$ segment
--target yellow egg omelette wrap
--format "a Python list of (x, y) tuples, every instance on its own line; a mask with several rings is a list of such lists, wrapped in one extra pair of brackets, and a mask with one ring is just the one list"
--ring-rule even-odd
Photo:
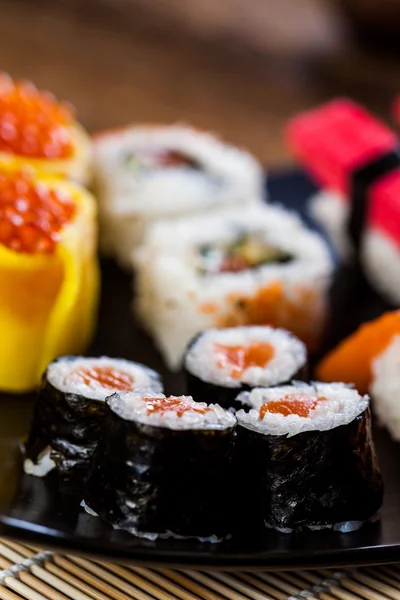
[(99, 272), (96, 252), (97, 248), (97, 213), (95, 200), (91, 194), (78, 185), (56, 178), (41, 176), (35, 180), (48, 186), (68, 193), (76, 204), (77, 210), (73, 220), (62, 229), (59, 241), (53, 254), (29, 254), (17, 253), (0, 244), (0, 391), (25, 392), (33, 389), (38, 385), (42, 373), (49, 362), (59, 355), (69, 353), (82, 353), (89, 344), (96, 324), (99, 289)]
[(82, 126), (79, 123), (75, 122), (67, 127), (71, 140), (73, 148), (73, 152), (71, 156), (67, 158), (50, 159), (44, 158), (36, 158), (15, 154), (0, 151), (0, 170), (5, 171), (20, 171), (26, 167), (30, 168), (39, 174), (43, 174), (53, 176), (57, 176), (76, 181), (84, 185), (89, 185), (92, 177), (92, 147), (90, 137)]

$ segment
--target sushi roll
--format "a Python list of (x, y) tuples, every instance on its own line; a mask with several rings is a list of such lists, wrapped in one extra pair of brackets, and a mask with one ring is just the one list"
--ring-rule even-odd
[(71, 106), (65, 103), (58, 102), (54, 96), (48, 92), (39, 91), (32, 83), (25, 81), (14, 81), (6, 74), (0, 72), (0, 172), (4, 169), (18, 171), (27, 166), (38, 173), (64, 177), (85, 184), (89, 183), (92, 171), (92, 156), (90, 137), (76, 120)]
[(104, 398), (117, 391), (150, 390), (156, 392), (162, 392), (162, 383), (157, 373), (145, 366), (130, 361), (105, 357), (89, 358), (78, 356), (65, 356), (49, 364), (43, 376), (42, 385), (37, 396), (29, 438), (25, 445), (24, 470), (26, 474), (42, 477), (55, 470), (63, 476), (70, 475), (86, 476), (94, 450), (99, 438), (102, 424), (107, 412)]
[(184, 359), (184, 368), (188, 394), (203, 402), (215, 402), (225, 408), (243, 406), (235, 401), (240, 391), (248, 390), (254, 387), (267, 387), (290, 382), (293, 379), (302, 380), (307, 377), (307, 351), (305, 345), (297, 338), (287, 331), (266, 326), (248, 326), (222, 329), (211, 329), (200, 334), (189, 343)]
[(325, 384), (317, 382), (309, 385), (303, 383), (275, 388), (258, 388), (242, 393), (242, 399), (251, 407), (249, 412), (237, 411), (238, 430), (234, 464), (237, 479), (240, 483), (240, 506), (257, 521), (263, 521), (267, 527), (286, 533), (307, 528), (314, 530), (329, 528), (342, 532), (354, 531), (376, 514), (382, 503), (383, 485), (371, 435), (369, 398), (340, 383)]
[(61, 354), (84, 352), (91, 341), (96, 322), (99, 291), (99, 273), (97, 257), (97, 213), (95, 198), (79, 185), (59, 178), (1, 169), (0, 164), (0, 328), (2, 339), (0, 346), (0, 390), (19, 393), (33, 390), (40, 384), (41, 376), (48, 363)]
[(244, 210), (238, 209), (225, 209), (211, 214), (183, 218), (173, 222), (159, 222), (150, 228), (142, 246), (136, 254), (137, 274), (136, 278), (137, 296), (134, 306), (156, 342), (170, 368), (179, 368), (187, 342), (199, 332), (207, 329), (248, 325), (268, 325), (285, 328), (297, 335), (312, 351), (317, 348), (323, 331), (327, 314), (327, 295), (333, 271), (333, 261), (325, 242), (318, 234), (307, 229), (298, 217), (282, 208), (261, 204)]
[(400, 393), (400, 383), (398, 365), (400, 358), (400, 310), (386, 313), (377, 319), (364, 324), (354, 333), (344, 340), (321, 361), (317, 368), (317, 375), (326, 382), (340, 376), (343, 381), (354, 383), (359, 390), (371, 393), (373, 409), (381, 425), (387, 428), (391, 435), (396, 441), (400, 441), (400, 413), (398, 400)]
[(96, 450), (83, 504), (88, 512), (97, 515), (118, 529), (122, 529), (140, 537), (155, 539), (159, 537), (194, 537), (202, 541), (218, 541), (228, 535), (230, 510), (232, 506), (231, 487), (231, 462), (235, 433), (236, 420), (234, 416), (217, 405), (196, 402), (189, 396), (166, 396), (154, 393), (116, 393), (106, 400), (108, 409), (104, 430)]
[(187, 214), (210, 211), (218, 207), (239, 205), (243, 207), (258, 201), (263, 197), (265, 178), (263, 170), (255, 158), (246, 152), (223, 142), (211, 134), (186, 126), (178, 125), (132, 126), (121, 130), (102, 133), (95, 137), (94, 146), (96, 190), (100, 205), (102, 244), (104, 251), (116, 256), (124, 266), (132, 268), (132, 251), (141, 241), (148, 224), (160, 218), (173, 218)]
[(400, 159), (397, 135), (360, 106), (348, 100), (339, 99), (298, 116), (290, 121), (287, 128), (287, 139), (290, 147), (310, 174), (324, 189), (310, 201), (312, 214), (328, 232), (343, 258), (356, 257), (371, 285), (379, 291), (381, 295), (395, 306), (400, 306), (400, 229), (397, 225), (400, 221)]

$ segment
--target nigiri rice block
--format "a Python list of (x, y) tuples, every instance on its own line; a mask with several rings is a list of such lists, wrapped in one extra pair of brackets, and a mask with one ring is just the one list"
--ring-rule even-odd
[(399, 245), (395, 243), (393, 239), (376, 228), (369, 228), (365, 233), (363, 237), (361, 252), (361, 258), (365, 274), (371, 285), (380, 292), (385, 299), (396, 307), (400, 307), (400, 249)]
[(329, 237), (331, 242), (342, 260), (349, 261), (352, 257), (354, 252), (348, 232), (349, 206), (348, 201), (338, 193), (331, 190), (321, 190), (314, 195), (310, 200), (309, 205), (309, 212), (314, 219), (326, 232)]
[[(400, 245), (395, 242), (393, 237), (376, 227), (372, 223), (368, 223), (363, 232), (361, 242), (360, 257), (363, 270), (372, 287), (378, 291), (386, 300), (396, 306), (400, 306)], [(326, 232), (342, 260), (350, 263), (355, 253), (348, 231), (349, 209), (349, 204), (341, 195), (331, 191), (321, 191), (310, 199), (309, 210), (311, 215), (315, 220)]]
[(373, 381), (370, 390), (372, 398), (374, 412), (378, 418), (379, 422), (388, 429), (394, 440), (400, 441), (400, 336), (396, 335), (388, 346), (373, 362), (372, 368), (373, 374)]

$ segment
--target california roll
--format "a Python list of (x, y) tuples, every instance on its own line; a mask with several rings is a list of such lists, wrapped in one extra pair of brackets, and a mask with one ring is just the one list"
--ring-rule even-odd
[(212, 211), (217, 208), (227, 206), (247, 206), (261, 201), (264, 194), (264, 173), (258, 161), (248, 153), (223, 142), (213, 135), (184, 125), (133, 126), (119, 130), (101, 133), (96, 136), (94, 142), (96, 188), (100, 206), (102, 244), (104, 251), (114, 255), (127, 267), (132, 267), (132, 251), (142, 240), (148, 225), (161, 218), (174, 218), (195, 213)]
[(298, 217), (282, 208), (269, 205), (261, 205), (242, 209), (221, 210), (212, 214), (182, 218), (173, 222), (159, 222), (150, 228), (136, 257), (137, 268), (135, 309), (154, 338), (169, 367), (175, 369), (179, 367), (187, 342), (200, 332), (207, 329), (255, 325), (267, 325), (284, 328), (294, 333), (313, 351), (317, 349), (323, 333), (328, 311), (328, 292), (333, 271), (332, 257), (324, 241), (318, 234), (307, 229)]

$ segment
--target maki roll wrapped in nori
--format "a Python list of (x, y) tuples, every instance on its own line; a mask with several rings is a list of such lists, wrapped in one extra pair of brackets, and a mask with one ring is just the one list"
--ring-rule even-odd
[(116, 528), (125, 530), (137, 536), (155, 539), (160, 536), (194, 537), (202, 541), (218, 541), (227, 535), (230, 527), (229, 516), (231, 501), (231, 461), (235, 433), (236, 417), (218, 406), (195, 402), (190, 396), (166, 397), (162, 394), (136, 392), (111, 395), (106, 402), (108, 409), (105, 429), (96, 450), (83, 504), (88, 512), (96, 514)]
[(297, 338), (286, 330), (273, 328), (268, 326), (245, 326), (236, 328), (210, 329), (200, 334), (189, 343), (184, 360), (184, 367), (188, 394), (193, 395), (199, 402), (216, 402), (225, 408), (233, 407), (241, 408), (244, 404), (235, 401), (240, 391), (249, 390), (255, 387), (267, 387), (287, 383), (294, 379), (301, 380), (307, 377), (307, 353), (305, 345)]
[(301, 384), (265, 389), (258, 388), (243, 394), (251, 408), (250, 412), (237, 411), (238, 432), (235, 456), (236, 475), (241, 487), (243, 508), (248, 504), (248, 512), (255, 521), (282, 532), (290, 532), (294, 530), (332, 528), (337, 531), (348, 532), (357, 529), (366, 521), (375, 515), (382, 503), (383, 485), (371, 434), (369, 398), (341, 383), (314, 383), (310, 385)]
[(25, 453), (24, 468), (25, 473), (41, 477), (45, 476), (55, 468), (62, 475), (72, 474), (85, 476), (92, 456), (100, 435), (101, 425), (106, 413), (105, 397), (116, 391), (151, 390), (157, 392), (162, 391), (162, 383), (157, 373), (143, 365), (125, 360), (105, 357), (95, 358), (88, 358), (77, 356), (65, 356), (49, 364), (42, 378), (42, 384), (37, 396), (30, 433), (24, 449)]

